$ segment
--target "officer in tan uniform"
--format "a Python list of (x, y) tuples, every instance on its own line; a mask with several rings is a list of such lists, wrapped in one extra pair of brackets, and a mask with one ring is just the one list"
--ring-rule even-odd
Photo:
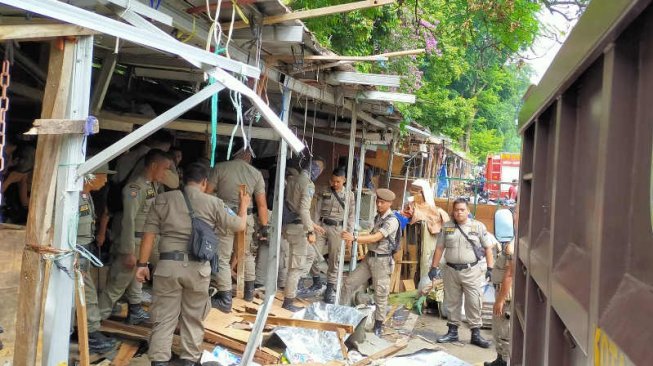
[[(482, 324), (481, 312), (482, 308), (482, 300), (481, 289), (484, 276), (491, 276), (493, 264), (492, 242), (489, 238), (484, 224), (469, 217), (467, 200), (458, 198), (453, 203), (453, 220), (445, 223), (437, 239), (436, 249), (433, 259), (429, 276), (432, 280), (440, 275), (439, 265), (443, 254), (446, 260), (446, 265), (443, 271), (444, 293), (444, 305), (448, 314), (448, 333), (436, 340), (440, 343), (445, 343), (458, 341), (458, 328), (461, 323), (462, 296), (465, 295), (465, 313), (472, 333), (470, 343), (486, 349), (491, 344), (481, 336), (480, 331)], [(487, 259), (488, 272), (484, 274), (482, 268), (478, 263), (483, 254)]]
[[(104, 164), (93, 172), (92, 177), (85, 179), (84, 185), (79, 197), (79, 212), (77, 236), (77, 245), (81, 246), (88, 251), (91, 244), (96, 240), (95, 236), (96, 232), (96, 214), (91, 192), (100, 190), (106, 184), (109, 174), (113, 174), (116, 172), (109, 170), (108, 164)], [(114, 348), (116, 344), (116, 339), (107, 336), (100, 332), (100, 322), (101, 320), (98, 305), (98, 298), (95, 283), (90, 272), (90, 263), (88, 259), (80, 256), (78, 260), (79, 266), (84, 282), (84, 294), (87, 311), (87, 321), (89, 349), (90, 353), (104, 353), (108, 352)]]
[(119, 225), (113, 225), (120, 229), (117, 234), (119, 239), (112, 247), (113, 259), (107, 286), (100, 296), (99, 300), (100, 312), (102, 319), (107, 319), (111, 314), (113, 306), (120, 297), (125, 294), (129, 304), (129, 309), (127, 322), (131, 324), (139, 324), (149, 320), (149, 314), (142, 308), (142, 284), (134, 279), (136, 261), (146, 218), (157, 194), (157, 183), (165, 179), (172, 164), (172, 160), (168, 154), (158, 149), (152, 149), (144, 157), (145, 170), (123, 188), (123, 209)]
[[(318, 195), (316, 210), (316, 221), (320, 222), (326, 231), (325, 235), (318, 235), (317, 242), (317, 248), (321, 248), (326, 245), (328, 252), (327, 286), (324, 295), (324, 303), (334, 304), (335, 299), (336, 285), (338, 276), (339, 256), (342, 241), (341, 235), (344, 219), (344, 209), (346, 200), (349, 200), (349, 215), (347, 221), (347, 228), (353, 232), (355, 216), (354, 208), (355, 204), (355, 198), (353, 192), (345, 192), (346, 172), (342, 169), (334, 170), (330, 179), (330, 189)], [(319, 275), (316, 277), (313, 271), (313, 287), (319, 280)]]
[[(140, 252), (136, 280), (143, 282), (151, 276), (147, 264), (156, 236), (160, 237), (160, 260), (153, 277), (152, 329), (148, 354), (153, 366), (168, 365), (171, 357), (171, 349), (174, 332), (178, 324), (180, 328), (182, 365), (198, 365), (204, 334), (203, 322), (210, 310), (209, 288), (211, 269), (210, 263), (197, 261), (189, 251), (189, 245), (192, 227), (188, 208), (182, 191), (172, 191), (158, 195), (147, 217)], [(207, 186), (208, 169), (203, 164), (193, 163), (188, 166), (184, 173), (185, 186), (184, 190), (196, 217), (210, 224), (215, 229), (224, 228), (234, 231), (244, 230), (247, 218), (247, 209), (251, 200), (247, 194), (239, 196), (238, 216), (218, 198), (204, 193)]]
[(375, 321), (374, 326), (374, 333), (379, 337), (382, 332), (382, 326), (386, 316), (386, 310), (390, 288), (390, 280), (393, 269), (392, 247), (396, 239), (396, 234), (399, 229), (399, 221), (391, 209), (391, 205), (395, 198), (395, 194), (387, 189), (376, 189), (377, 198), (376, 202), (377, 212), (374, 222), (374, 226), (370, 234), (355, 236), (348, 232), (342, 232), (341, 238), (350, 243), (355, 240), (360, 244), (367, 244), (368, 252), (366, 257), (346, 279), (342, 291), (341, 303), (345, 305), (350, 304), (353, 291), (362, 285), (366, 284), (371, 276), (374, 289), (374, 298), (376, 306), (374, 314)]
[[(261, 240), (267, 240), (268, 232), (268, 211), (265, 190), (265, 184), (261, 172), (250, 164), (252, 157), (252, 153), (249, 147), (244, 147), (235, 153), (232, 160), (217, 164), (210, 173), (208, 193), (213, 193), (235, 211), (239, 204), (240, 185), (245, 185), (248, 193), (252, 194), (256, 203), (260, 229), (257, 236)], [(235, 233), (225, 227), (220, 227), (218, 233), (220, 242), (218, 255), (219, 267), (218, 273), (212, 278), (212, 284), (218, 291), (212, 300), (214, 307), (226, 313), (231, 312), (232, 296), (232, 284), (230, 260), (233, 252)], [(254, 293), (254, 283), (256, 278), (255, 269), (255, 256), (252, 250), (252, 239), (254, 232), (254, 224), (253, 210), (251, 205), (248, 209), (247, 227), (245, 231), (245, 287), (244, 296), (246, 301), (252, 301)]]
[(316, 240), (315, 232), (323, 235), (326, 230), (312, 220), (310, 212), (312, 199), (315, 192), (314, 182), (319, 176), (324, 168), (324, 160), (315, 156), (312, 162), (298, 174), (288, 176), (285, 189), (285, 198), (287, 209), (295, 215), (294, 220), (283, 227), (283, 234), (289, 244), (289, 267), (284, 294), (284, 301), (282, 307), (291, 311), (297, 311), (301, 309), (293, 304), (297, 291), (299, 281), (306, 267), (309, 242), (313, 244)]

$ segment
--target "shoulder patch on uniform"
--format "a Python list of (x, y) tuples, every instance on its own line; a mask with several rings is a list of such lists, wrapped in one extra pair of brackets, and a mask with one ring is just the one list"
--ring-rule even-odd
[(444, 233), (448, 235), (453, 234), (455, 232), (455, 228), (447, 227), (444, 228)]
[(138, 195), (139, 189), (135, 189), (130, 187), (130, 189), (129, 194), (131, 198), (136, 198)]
[(310, 186), (307, 186), (307, 189), (308, 195), (312, 197), (315, 193), (315, 188)]

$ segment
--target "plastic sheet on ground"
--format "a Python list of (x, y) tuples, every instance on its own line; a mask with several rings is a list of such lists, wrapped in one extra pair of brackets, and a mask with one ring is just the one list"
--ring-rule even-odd
[[(286, 356), (288, 360), (294, 363), (305, 362), (327, 362), (333, 360), (342, 360), (343, 358), (339, 340), (335, 332), (329, 331), (324, 331), (295, 327), (276, 327), (274, 332), (286, 346)], [(332, 322), (336, 323), (349, 324), (355, 327), (360, 323), (364, 316), (361, 312), (351, 307), (320, 303), (315, 302), (309, 305), (303, 313), (302, 319)]]
[(385, 360), (384, 366), (422, 366), (426, 365), (433, 366), (470, 366), (470, 364), (443, 351), (436, 351), (424, 350), (408, 355), (399, 357), (395, 357)]

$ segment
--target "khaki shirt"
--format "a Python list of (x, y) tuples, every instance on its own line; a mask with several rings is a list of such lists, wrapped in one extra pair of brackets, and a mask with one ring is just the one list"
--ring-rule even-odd
[(148, 153), (151, 148), (145, 145), (141, 145), (124, 154), (118, 158), (115, 168), (116, 172), (112, 177), (112, 182), (118, 183), (123, 181), (128, 178), (140, 176), (144, 170), (145, 166), (143, 157)]
[(123, 206), (122, 218), (120, 228), (120, 241), (117, 249), (117, 253), (122, 254), (138, 254), (134, 251), (138, 248), (147, 216), (154, 201), (157, 195), (157, 188), (153, 183), (148, 181), (143, 175), (140, 175), (124, 187), (122, 192)]
[[(444, 223), (442, 231), (438, 235), (436, 247), (445, 249), (444, 256), (447, 263), (456, 264), (467, 264), (476, 262), (477, 259), (471, 244), (461, 233), (456, 227), (454, 220)], [(481, 246), (484, 248), (490, 248), (493, 244), (488, 235), (485, 225), (479, 221), (469, 218), (465, 224), (460, 225), (461, 229), (465, 232), (469, 239), (477, 246)]]
[[(344, 187), (341, 192), (335, 192), (330, 188), (326, 188), (328, 189), (319, 194), (317, 199), (315, 221), (319, 221), (321, 218), (325, 218), (337, 221), (344, 221), (344, 208), (335, 196), (337, 194), (341, 201), (346, 204), (345, 191)], [(354, 206), (355, 208), (355, 198), (353, 192), (349, 192), (348, 196), (349, 200), (349, 210), (347, 228), (353, 228), (355, 217)]]
[(313, 231), (314, 222), (311, 218), (310, 210), (313, 196), (315, 192), (315, 188), (314, 183), (309, 179), (308, 172), (304, 171), (301, 173), (296, 175), (292, 175), (287, 178), (285, 190), (286, 204), (288, 204), (289, 208), (298, 215), (300, 219), (305, 231), (309, 232)]
[(248, 193), (254, 197), (259, 194), (265, 194), (265, 184), (261, 172), (248, 163), (241, 159), (235, 159), (230, 161), (219, 163), (212, 170), (208, 181), (215, 187), (215, 194), (229, 206), (233, 208), (238, 208), (240, 200), (239, 193), (240, 190), (239, 185), (246, 184)]
[[(191, 229), (191, 221), (186, 203), (181, 191), (177, 190), (158, 195), (148, 215), (143, 230), (149, 233), (154, 233), (160, 236), (159, 247), (160, 253), (177, 251), (188, 252)], [(235, 231), (240, 228), (240, 218), (217, 197), (202, 192), (196, 187), (186, 187), (185, 191), (188, 197), (196, 217), (201, 219), (213, 226), (216, 231), (220, 227)]]
[[(497, 285), (503, 282), (508, 265), (512, 260), (513, 256), (512, 254), (514, 251), (514, 241), (511, 241), (504, 244), (497, 245), (497, 252), (495, 258), (494, 267), (492, 273), (492, 283)], [(507, 254), (508, 251), (511, 254)]]
[[(379, 242), (368, 244), (368, 250), (380, 254), (391, 254), (390, 240), (394, 240), (396, 236), (396, 232), (399, 228), (399, 221), (394, 215), (393, 211), (390, 208), (385, 214), (381, 215), (377, 214), (374, 221), (374, 226), (370, 234), (374, 234), (378, 232), (382, 234), (383, 238)], [(387, 216), (393, 216), (390, 218)]]
[(87, 245), (93, 242), (95, 238), (95, 224), (96, 220), (95, 211), (91, 194), (80, 192), (79, 203), (79, 214), (77, 236), (77, 245)]

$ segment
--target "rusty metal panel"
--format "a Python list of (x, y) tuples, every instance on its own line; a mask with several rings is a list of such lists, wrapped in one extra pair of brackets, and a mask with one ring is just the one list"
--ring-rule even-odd
[[(653, 356), (653, 348), (648, 343), (653, 337), (653, 227), (653, 94), (653, 6), (647, 1), (613, 2), (594, 0), (586, 13), (595, 17), (600, 8), (623, 13), (610, 15), (611, 25), (590, 27), (588, 21), (581, 19), (582, 31), (604, 32), (599, 35), (584, 35), (597, 41), (584, 55), (574, 55), (578, 62), (565, 71), (560, 69), (562, 60), (557, 63), (557, 72), (567, 73), (564, 79), (555, 79), (559, 89), (553, 90), (550, 82), (543, 82), (544, 91), (534, 91), (526, 102), (528, 113), (522, 115), (522, 171), (516, 267), (514, 286), (513, 349), (512, 365), (622, 365), (649, 364)], [(571, 41), (583, 38), (571, 34)], [(567, 44), (561, 52), (571, 48)]]

